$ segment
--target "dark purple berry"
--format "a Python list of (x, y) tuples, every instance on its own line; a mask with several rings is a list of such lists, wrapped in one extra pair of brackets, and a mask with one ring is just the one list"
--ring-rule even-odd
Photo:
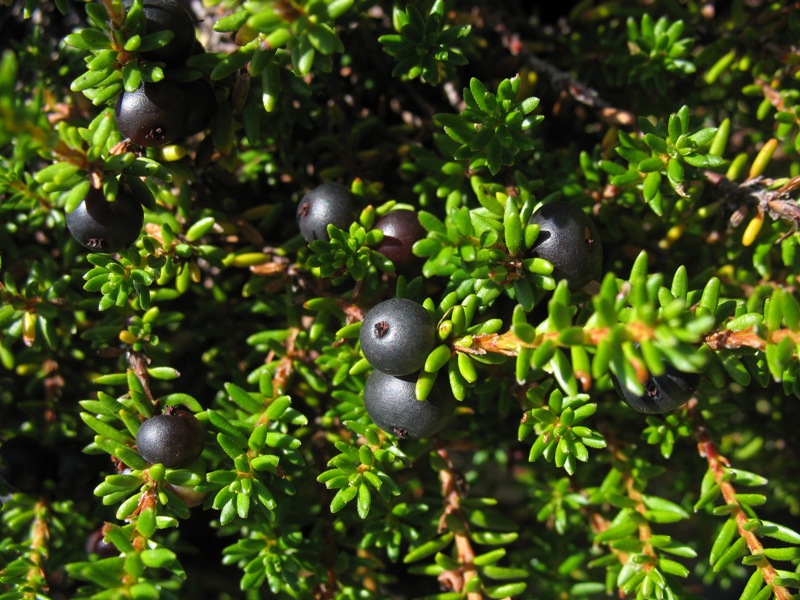
[(417, 438), (433, 436), (444, 428), (453, 416), (456, 403), (448, 384), (436, 384), (426, 400), (420, 402), (416, 398), (416, 374), (403, 377), (397, 377), (375, 370), (368, 377), (364, 392), (364, 400), (367, 413), (375, 424), (385, 431), (401, 438)]
[(135, 144), (145, 147), (156, 147), (168, 144), (184, 134), (187, 117), (187, 107), (183, 92), (179, 87), (169, 81), (162, 81), (155, 83), (144, 83), (133, 92), (121, 91), (115, 106), (115, 117), (118, 128), (121, 134)]
[(416, 212), (408, 210), (396, 210), (388, 213), (375, 223), (374, 228), (383, 232), (384, 236), (382, 241), (373, 248), (391, 260), (398, 271), (402, 271), (419, 263), (420, 259), (412, 253), (413, 244), (423, 238), (426, 232), (419, 222)]
[(128, 191), (121, 187), (114, 202), (108, 202), (101, 190), (91, 188), (83, 202), (73, 211), (66, 214), (66, 224), (73, 237), (82, 245), (91, 251), (108, 253), (120, 251), (130, 246), (140, 235), (143, 223), (143, 209), (141, 203)]
[(540, 225), (539, 236), (529, 252), (531, 256), (542, 258), (552, 263), (554, 268), (553, 275), (557, 280), (566, 279), (569, 289), (578, 290), (591, 281), (600, 278), (603, 258), (602, 247), (597, 230), (592, 220), (579, 208), (566, 202), (552, 202), (541, 207), (531, 216), (530, 223)]
[(638, 412), (649, 414), (659, 414), (671, 412), (687, 402), (693, 395), (697, 388), (700, 378), (699, 374), (682, 372), (671, 365), (666, 363), (664, 373), (658, 376), (650, 375), (644, 385), (644, 393), (640, 396), (630, 391), (612, 373), (611, 377), (615, 390), (625, 403)]
[(363, 321), (360, 333), (361, 348), (367, 361), (376, 369), (390, 375), (401, 376), (418, 371), (423, 367), (429, 353), (433, 350), (436, 340), (436, 326), (430, 314), (421, 304), (407, 299), (395, 298), (381, 302), (368, 311)]
[(298, 206), (297, 213), (297, 218), (300, 231), (304, 239), (308, 242), (320, 239), (329, 240), (327, 226), (331, 224), (342, 230), (348, 230), (355, 217), (355, 206), (352, 194), (346, 187), (336, 183), (324, 183), (305, 194)]
[(205, 435), (202, 425), (191, 413), (179, 410), (172, 413), (167, 413), (150, 418), (142, 423), (136, 437), (136, 444), (141, 457), (151, 464), (161, 463), (168, 468), (179, 468), (187, 466), (196, 460), (201, 454), (205, 444)]
[(105, 540), (103, 529), (102, 527), (91, 532), (87, 538), (85, 544), (85, 549), (87, 554), (97, 554), (99, 558), (108, 558), (118, 556), (119, 552), (115, 546)]
[(196, 491), (195, 487), (190, 485), (176, 485), (166, 482), (164, 487), (174, 494), (183, 501), (188, 508), (193, 508), (201, 505), (207, 496), (207, 492), (202, 492)]
[(163, 62), (169, 65), (176, 65), (184, 63), (194, 49), (196, 41), (195, 22), (194, 18), (184, 6), (176, 0), (144, 0), (143, 7), (146, 34), (151, 34), (163, 31), (169, 31), (173, 32), (173, 37), (165, 46), (140, 53), (141, 57), (149, 61), (156, 61)]

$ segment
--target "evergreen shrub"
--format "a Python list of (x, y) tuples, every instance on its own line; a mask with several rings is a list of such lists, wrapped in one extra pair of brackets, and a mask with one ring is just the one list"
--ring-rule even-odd
[[(800, 11), (793, 1), (585, 0), (580, 2), (299, 0), (3, 0), (0, 32), (0, 599), (68, 598), (535, 599), (790, 599), (800, 588), (800, 309), (797, 189), (800, 185)], [(412, 376), (414, 403), (449, 385), (457, 407), (444, 429), (429, 438), (400, 437), (373, 424), (365, 410), (363, 390), (372, 369), (358, 345), (362, 318), (374, 305), (396, 296), (421, 304), (435, 322), (434, 343)], [(530, 252), (546, 233), (530, 217), (548, 203), (565, 203), (591, 219), (577, 243), (602, 245), (602, 269), (573, 290), (557, 277), (559, 255)], [(142, 231), (130, 246), (84, 248), (71, 235), (65, 219), (88, 197), (110, 202), (132, 197), (145, 209)], [(137, 432), (146, 419), (175, 411), (196, 416), (191, 443), (201, 456), (172, 468), (145, 460), (136, 449)], [(325, 183), (344, 187), (355, 205), (350, 223), (324, 223), (326, 235), (303, 239), (296, 219), (302, 197)], [(408, 236), (416, 259), (397, 269), (382, 248), (381, 218), (394, 210), (412, 211), (421, 228)], [(124, 138), (114, 116), (118, 97), (146, 88), (178, 91), (151, 99), (134, 140)], [(655, 391), (678, 406), (666, 413), (638, 413), (619, 397), (643, 398)], [(196, 41), (168, 28), (180, 6), (191, 12)], [(673, 398), (664, 373), (684, 391)], [(125, 129), (139, 116), (126, 108)]]

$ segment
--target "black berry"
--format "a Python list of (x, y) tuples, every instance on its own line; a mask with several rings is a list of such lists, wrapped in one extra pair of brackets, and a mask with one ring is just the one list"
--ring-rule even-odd
[(668, 363), (663, 374), (655, 377), (650, 375), (644, 385), (644, 395), (638, 396), (623, 386), (612, 373), (611, 377), (615, 390), (625, 403), (638, 412), (649, 414), (658, 414), (670, 412), (678, 408), (690, 399), (697, 388), (700, 378), (699, 374), (682, 372)]
[(328, 240), (327, 226), (331, 224), (340, 229), (347, 230), (355, 217), (355, 206), (352, 194), (346, 187), (335, 183), (324, 183), (305, 194), (298, 206), (297, 213), (297, 218), (300, 231), (304, 239), (309, 242), (319, 239)]
[(185, 62), (195, 47), (196, 38), (194, 18), (182, 4), (176, 0), (145, 0), (143, 4), (143, 11), (146, 33), (150, 34), (170, 30), (173, 34), (173, 38), (163, 47), (140, 53), (141, 57), (150, 61), (159, 61), (171, 65), (176, 65)]
[(419, 263), (420, 259), (412, 253), (413, 244), (425, 236), (425, 231), (419, 222), (416, 212), (408, 210), (396, 210), (386, 214), (375, 223), (374, 228), (383, 232), (384, 238), (379, 244), (375, 246), (375, 250), (390, 259), (398, 271), (402, 271)]
[(412, 438), (429, 437), (441, 431), (447, 424), (454, 413), (456, 402), (448, 385), (436, 384), (427, 399), (423, 401), (416, 400), (416, 374), (403, 377), (397, 377), (375, 370), (368, 377), (364, 392), (364, 400), (367, 413), (375, 424), (385, 431), (402, 438)]
[(554, 267), (553, 276), (557, 279), (566, 279), (570, 289), (576, 290), (581, 288), (591, 281), (600, 277), (602, 268), (602, 247), (597, 230), (592, 220), (579, 208), (566, 202), (552, 202), (541, 207), (532, 216), (529, 222), (540, 226), (540, 233), (535, 243), (530, 250), (530, 255), (548, 260)]
[(433, 350), (436, 339), (436, 326), (428, 311), (420, 304), (409, 299), (394, 298), (382, 302), (375, 306), (365, 315), (360, 333), (361, 348), (367, 361), (376, 369), (390, 375), (401, 376), (418, 371), (423, 367), (428, 354)]
[(155, 147), (167, 144), (184, 134), (187, 117), (187, 106), (181, 89), (169, 81), (161, 81), (156, 83), (144, 83), (133, 92), (121, 91), (115, 106), (115, 117), (118, 128), (121, 134), (135, 144), (145, 147)]
[(117, 252), (130, 246), (138, 237), (141, 231), (143, 222), (143, 209), (141, 203), (128, 191), (120, 186), (116, 201), (108, 202), (101, 190), (91, 188), (83, 202), (73, 211), (66, 214), (66, 224), (71, 234), (81, 245), (95, 252)]
[(192, 414), (185, 411), (176, 411), (170, 414), (164, 414), (153, 417), (143, 422), (136, 436), (137, 449), (142, 457), (151, 464), (161, 463), (168, 468), (179, 468), (187, 466), (196, 460), (201, 454), (205, 444), (205, 435), (201, 424)]

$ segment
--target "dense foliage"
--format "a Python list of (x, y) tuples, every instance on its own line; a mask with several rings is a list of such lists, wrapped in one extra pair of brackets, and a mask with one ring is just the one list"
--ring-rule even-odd
[[(35, 598), (660, 598), (792, 599), (800, 587), (800, 367), (799, 208), (793, 193), (800, 185), (800, 8), (796, 2), (661, 0), (542, 2), (310, 0), (198, 0), (184, 4), (196, 21), (196, 42), (172, 0), (6, 0), (0, 15), (0, 542), (0, 599)], [(364, 409), (364, 387), (373, 368), (360, 349), (360, 324), (371, 308), (395, 296), (413, 300), (436, 324), (399, 397), (403, 402), (456, 398), (455, 412), (441, 431), (426, 439), (380, 430)], [(544, 258), (534, 251), (550, 234), (531, 215), (547, 203), (567, 203), (591, 220), (571, 233), (603, 265), (599, 276), (569, 288), (552, 246)], [(301, 236), (302, 198), (325, 183), (355, 205), (313, 213), (314, 235)], [(131, 219), (91, 215), (83, 200), (139, 203), (145, 208), (142, 232), (127, 246)], [(419, 221), (396, 239), (415, 254), (387, 252), (385, 214), (410, 209)], [(161, 415), (159, 435), (147, 435), (147, 460), (136, 449), (141, 424)], [(372, 325), (379, 351), (394, 360), (383, 322)], [(669, 412), (632, 410), (653, 395)], [(177, 423), (188, 449), (165, 448)]]

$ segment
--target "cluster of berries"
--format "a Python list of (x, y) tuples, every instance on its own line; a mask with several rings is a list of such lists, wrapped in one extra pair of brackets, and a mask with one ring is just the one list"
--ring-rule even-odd
[[(208, 127), (216, 108), (215, 93), (209, 82), (202, 78), (186, 83), (176, 84), (166, 79), (156, 82), (145, 82), (132, 92), (122, 91), (117, 99), (114, 113), (118, 129), (127, 141), (141, 147), (157, 147), (165, 145), (180, 137), (197, 133)], [(67, 227), (74, 238), (83, 246), (94, 252), (117, 252), (130, 246), (139, 236), (143, 223), (142, 203), (130, 186), (121, 177), (115, 200), (110, 202), (101, 189), (91, 188), (83, 202), (66, 216)], [(194, 17), (176, 0), (144, 0), (143, 15), (147, 34), (169, 31), (174, 35), (165, 46), (139, 53), (139, 58), (172, 66), (182, 65), (194, 53), (203, 52), (202, 46), (196, 41)]]
[[(301, 235), (308, 242), (328, 239), (327, 226), (332, 225), (346, 231), (357, 216), (353, 196), (344, 185), (329, 182), (321, 184), (304, 195), (297, 207), (297, 220)], [(413, 211), (398, 209), (387, 213), (375, 222), (373, 228), (383, 233), (383, 240), (373, 248), (391, 260), (398, 272), (408, 272), (419, 263), (419, 259), (412, 253), (413, 245), (425, 236), (425, 232)]]
[[(381, 302), (368, 311), (363, 321), (360, 336), (361, 347), (365, 357), (374, 369), (366, 382), (364, 394), (365, 405), (370, 418), (382, 429), (399, 437), (429, 437), (439, 432), (453, 416), (455, 400), (447, 385), (436, 385), (426, 400), (418, 401), (416, 395), (417, 377), (436, 341), (436, 326), (430, 314), (421, 304), (407, 299), (396, 298)], [(325, 183), (310, 191), (301, 199), (296, 213), (301, 234), (307, 242), (328, 238), (328, 224), (346, 231), (355, 218), (356, 212), (353, 197), (347, 188), (335, 183)], [(423, 237), (425, 233), (414, 212), (406, 210), (393, 210), (376, 221), (374, 228), (383, 232), (383, 240), (374, 248), (393, 262), (398, 271), (406, 271), (419, 261), (412, 251), (414, 243)]]
[(420, 304), (410, 299), (394, 298), (377, 304), (365, 314), (360, 333), (360, 343), (363, 354), (374, 370), (367, 379), (364, 392), (365, 407), (372, 421), (382, 429), (399, 437), (419, 438), (432, 436), (444, 428), (454, 413), (456, 402), (449, 385), (438, 382), (424, 401), (417, 400), (416, 387), (419, 372), (423, 369), (428, 355), (434, 348), (437, 336), (436, 325), (430, 313)]
[[(180, 137), (197, 133), (207, 128), (215, 110), (216, 102), (213, 88), (206, 79), (200, 78), (187, 83), (174, 83), (166, 79), (156, 82), (143, 83), (133, 92), (123, 91), (118, 97), (115, 108), (115, 117), (120, 133), (134, 144), (144, 147), (159, 147), (170, 143)], [(176, 0), (144, 0), (143, 12), (147, 34), (165, 31), (171, 31), (174, 37), (165, 45), (152, 51), (142, 52), (138, 56), (147, 61), (161, 62), (170, 67), (182, 66), (190, 56), (205, 52), (196, 39), (194, 17)]]
[[(590, 217), (579, 208), (566, 202), (553, 202), (543, 206), (534, 213), (530, 222), (540, 225), (540, 232), (530, 252), (534, 256), (548, 260), (554, 265), (553, 276), (557, 279), (565, 279), (571, 290), (579, 289), (599, 278), (602, 270), (602, 248), (596, 228)], [(618, 394), (626, 404), (635, 410), (647, 414), (660, 414), (675, 410), (691, 398), (699, 383), (699, 374), (682, 372), (667, 363), (663, 374), (656, 376), (649, 374), (643, 384), (644, 394), (637, 395), (622, 385), (616, 377), (612, 375), (612, 382)]]

